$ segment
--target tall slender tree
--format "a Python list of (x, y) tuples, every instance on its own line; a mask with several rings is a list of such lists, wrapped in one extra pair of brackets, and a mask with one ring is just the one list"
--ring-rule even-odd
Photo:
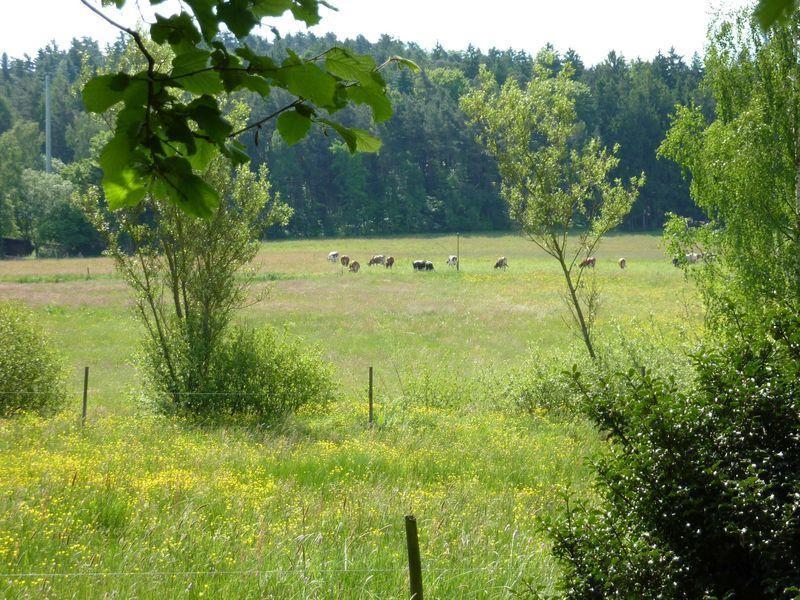
[(596, 358), (592, 335), (597, 299), (596, 287), (586, 285), (582, 260), (590, 257), (604, 235), (620, 224), (630, 209), (644, 180), (644, 175), (632, 178), (627, 187), (619, 180), (609, 181), (609, 174), (619, 163), (616, 147), (609, 151), (595, 138), (586, 139), (581, 136), (575, 106), (577, 97), (587, 89), (572, 78), (571, 68), (563, 68), (556, 74), (546, 65), (539, 65), (529, 83), (523, 88), (515, 79), (508, 79), (499, 90), (495, 80), (485, 68), (481, 73), (478, 86), (462, 99), (462, 108), (478, 128), (478, 138), (498, 163), (501, 179), (501, 192), (508, 204), (510, 217), (532, 242), (557, 261), (562, 271), (567, 289), (567, 303), (590, 356)]

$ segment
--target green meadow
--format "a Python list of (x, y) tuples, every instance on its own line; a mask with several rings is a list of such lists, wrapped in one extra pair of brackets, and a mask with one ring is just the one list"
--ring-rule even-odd
[[(31, 308), (62, 351), (69, 374), (69, 401), (62, 412), (51, 418), (24, 416), (0, 422), (0, 596), (15, 598), (401, 598), (409, 596), (403, 515), (414, 514), (419, 522), (425, 592), (430, 598), (514, 598), (552, 590), (559, 574), (537, 519), (559, 509), (568, 493), (591, 502), (593, 491), (586, 460), (602, 449), (602, 435), (579, 418), (544, 408), (522, 409), (509, 392), (508, 379), (536, 357), (567, 369), (574, 363), (588, 370), (579, 340), (569, 326), (559, 266), (522, 237), (500, 234), (284, 241), (265, 243), (257, 258), (253, 302), (239, 317), (252, 326), (271, 324), (318, 346), (337, 371), (338, 399), (324, 410), (307, 410), (266, 427), (201, 426), (151, 414), (144, 406), (133, 359), (141, 336), (128, 290), (107, 258), (0, 261), (0, 299), (20, 301)], [(664, 254), (657, 235), (615, 235), (599, 248), (595, 275), (602, 291), (597, 334), (606, 342), (630, 335), (668, 349), (692, 344), (702, 326), (699, 301), (691, 286)], [(367, 367), (375, 368), (375, 426), (367, 426)], [(362, 263), (357, 275), (325, 260), (333, 249)], [(83, 367), (90, 366), (88, 420), (80, 427)], [(373, 253), (395, 256), (395, 268), (365, 266)], [(415, 258), (434, 261), (435, 272), (413, 272)], [(459, 246), (462, 261), (458, 272), (444, 262)], [(508, 270), (492, 269), (499, 256), (508, 258)], [(619, 257), (627, 258), (627, 269), (617, 267)]]

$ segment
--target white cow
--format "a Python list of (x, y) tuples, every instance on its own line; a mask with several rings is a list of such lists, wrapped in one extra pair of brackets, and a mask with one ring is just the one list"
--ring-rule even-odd
[(703, 253), (692, 252), (685, 255), (685, 260), (690, 264), (694, 264), (696, 263), (703, 258)]
[(625, 258), (623, 257), (618, 259), (618, 264), (620, 268), (621, 269), (625, 269), (627, 264), (627, 262)]
[(456, 267), (458, 264), (458, 257), (454, 255), (450, 255), (447, 260), (447, 262), (448, 266), (452, 267)]
[(333, 251), (328, 254), (328, 256), (327, 260), (333, 263), (337, 263), (339, 259), (339, 252), (337, 251)]

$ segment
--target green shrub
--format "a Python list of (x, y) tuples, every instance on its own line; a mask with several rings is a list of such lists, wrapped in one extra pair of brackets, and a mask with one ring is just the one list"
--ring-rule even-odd
[(511, 402), (515, 407), (530, 413), (548, 412), (565, 414), (573, 410), (576, 403), (576, 394), (568, 376), (568, 370), (574, 364), (586, 359), (586, 352), (581, 347), (580, 352), (561, 352), (555, 351), (545, 352), (534, 350), (522, 361), (496, 377), (496, 391), (498, 402)]
[[(523, 360), (498, 372), (490, 388), (498, 403), (512, 403), (515, 407), (531, 413), (546, 412), (565, 416), (579, 411), (580, 395), (575, 388), (571, 375), (573, 366), (590, 365), (594, 376), (633, 369), (641, 370), (645, 365), (658, 375), (677, 374), (676, 380), (683, 387), (691, 377), (691, 372), (684, 354), (667, 342), (676, 336), (660, 330), (650, 324), (638, 322), (618, 323), (609, 327), (602, 336), (596, 336), (595, 345), (598, 357), (596, 361), (591, 361), (584, 348), (577, 346), (560, 350), (556, 349), (540, 350), (533, 347)], [(660, 341), (658, 345), (652, 342), (656, 339)]]
[[(324, 362), (317, 350), (307, 347), (301, 339), (280, 334), (273, 328), (258, 329), (232, 328), (213, 353), (204, 371), (187, 351), (189, 344), (172, 344), (173, 367), (176, 372), (174, 377), (169, 373), (160, 348), (145, 348), (143, 363), (147, 390), (155, 394), (157, 408), (163, 412), (214, 418), (231, 416), (249, 418), (259, 421), (269, 421), (305, 406), (325, 406), (334, 398), (335, 388), (332, 367)], [(173, 387), (176, 380), (181, 384), (179, 390)]]
[(0, 342), (3, 346), (0, 350), (0, 417), (26, 411), (51, 412), (58, 408), (65, 399), (64, 375), (62, 363), (56, 352), (40, 327), (29, 312), (14, 304), (0, 302)]
[(578, 504), (548, 526), (554, 541), (554, 553), (565, 564), (565, 594), (571, 598), (795, 598), (800, 592), (800, 367), (800, 321), (795, 316), (775, 320), (769, 337), (758, 339), (751, 335), (719, 348), (708, 346), (691, 358), (696, 378), (683, 389), (675, 380), (636, 370), (599, 377), (596, 383), (576, 375), (576, 381), (583, 396), (583, 412), (610, 436), (608, 451), (596, 460), (594, 467), (602, 503), (596, 508)]

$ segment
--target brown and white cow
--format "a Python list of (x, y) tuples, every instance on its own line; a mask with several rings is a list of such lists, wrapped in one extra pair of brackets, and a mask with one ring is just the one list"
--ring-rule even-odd
[(360, 267), (360, 263), (357, 261), (352, 261), (349, 265), (349, 266), (348, 270), (351, 272), (356, 273), (359, 271)]
[(625, 258), (624, 257), (620, 257), (618, 261), (618, 265), (620, 269), (625, 269), (627, 265), (627, 262)]
[(594, 268), (596, 264), (596, 257), (592, 256), (590, 256), (583, 260), (579, 263), (579, 268), (585, 268), (587, 267)]
[(494, 266), (495, 270), (500, 268), (504, 269), (508, 268), (508, 264), (507, 259), (506, 257), (500, 257), (496, 262)]
[(392, 268), (395, 262), (395, 260), (393, 256), (389, 256), (386, 260), (385, 265), (386, 268)]
[(350, 257), (346, 255), (342, 255), (340, 259), (340, 262), (343, 267), (348, 267), (350, 263)]
[(371, 266), (379, 264), (384, 265), (385, 263), (385, 256), (383, 255), (375, 255), (368, 261), (368, 266)]

